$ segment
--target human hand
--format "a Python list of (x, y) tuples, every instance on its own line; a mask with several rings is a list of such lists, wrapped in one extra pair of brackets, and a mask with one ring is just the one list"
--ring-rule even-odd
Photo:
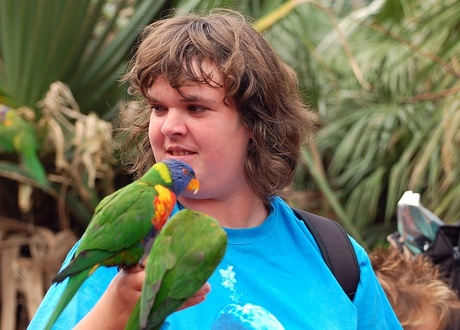
[(184, 302), (184, 304), (177, 310), (182, 310), (193, 306), (198, 304), (202, 302), (206, 299), (206, 295), (211, 291), (211, 287), (209, 283), (207, 281), (199, 290), (196, 294)]

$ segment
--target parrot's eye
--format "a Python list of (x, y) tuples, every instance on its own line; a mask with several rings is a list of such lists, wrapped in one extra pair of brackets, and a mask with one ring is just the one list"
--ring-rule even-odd
[(188, 169), (184, 168), (185, 169), (182, 169), (183, 174), (185, 175), (189, 175), (190, 173)]

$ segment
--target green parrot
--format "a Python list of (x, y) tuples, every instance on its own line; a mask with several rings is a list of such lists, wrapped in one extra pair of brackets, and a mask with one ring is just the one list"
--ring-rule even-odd
[(37, 154), (38, 147), (38, 143), (34, 128), (27, 121), (23, 119), (17, 111), (5, 105), (0, 104), (0, 152), (4, 152), (11, 153), (15, 152), (21, 156), (21, 161), (24, 166), (30, 175), (32, 177), (40, 183), (45, 184), (47, 183), (46, 172)]
[(86, 279), (100, 266), (132, 266), (138, 263), (144, 253), (144, 248), (147, 237), (156, 235), (161, 229), (171, 214), (176, 202), (176, 197), (186, 189), (196, 192), (199, 188), (199, 183), (192, 168), (187, 164), (179, 160), (167, 159), (154, 165), (141, 178), (109, 195), (102, 200), (96, 208), (93, 217), (80, 241), (73, 259), (68, 265), (56, 275), (52, 282), (58, 283), (69, 277), (69, 281), (47, 324), (46, 329), (50, 329), (66, 306)]
[(143, 285), (141, 296), (135, 307), (125, 328), (126, 330), (151, 329), (159, 329), (168, 315), (176, 311), (186, 300), (194, 295), (206, 282), (212, 274), (224, 256), (227, 245), (227, 234), (215, 219), (208, 215), (188, 209), (184, 209), (173, 215), (156, 238), (147, 259), (145, 269), (146, 276)]

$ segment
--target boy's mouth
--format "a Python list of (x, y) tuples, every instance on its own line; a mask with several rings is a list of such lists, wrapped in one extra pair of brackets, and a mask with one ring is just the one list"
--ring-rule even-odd
[(183, 156), (192, 154), (191, 152), (183, 150), (170, 150), (172, 151), (167, 151), (173, 156)]

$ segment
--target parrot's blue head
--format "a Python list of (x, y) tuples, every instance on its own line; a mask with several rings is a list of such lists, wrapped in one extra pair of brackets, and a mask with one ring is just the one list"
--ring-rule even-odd
[(172, 190), (176, 196), (180, 195), (184, 190), (189, 190), (195, 193), (199, 190), (199, 182), (197, 179), (194, 171), (190, 165), (180, 160), (174, 159), (166, 159), (161, 162), (168, 168), (172, 181)]

